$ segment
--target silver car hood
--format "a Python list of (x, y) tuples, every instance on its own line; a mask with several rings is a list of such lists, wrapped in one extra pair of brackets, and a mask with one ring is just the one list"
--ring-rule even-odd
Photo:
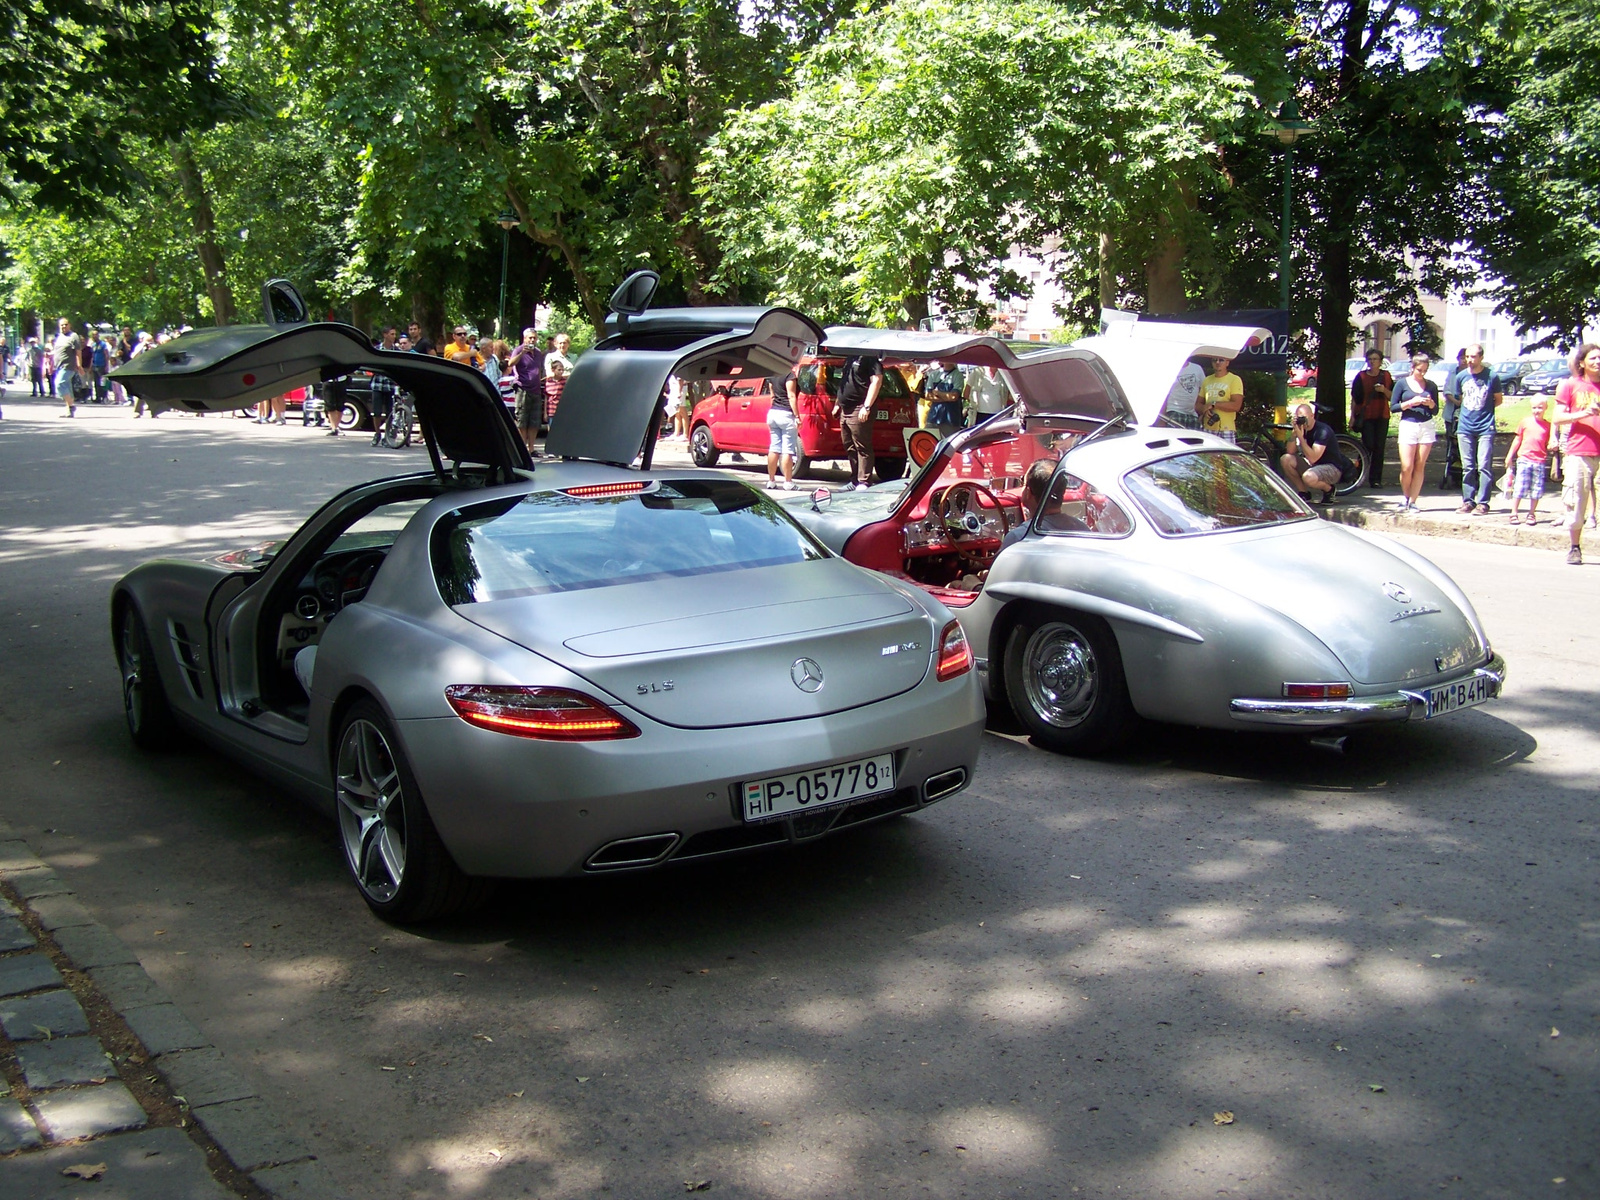
[(1470, 604), (1441, 572), (1425, 570), (1420, 560), (1336, 525), (1321, 521), (1255, 533), (1221, 534), (1163, 541), (1161, 563), (1222, 586), (1299, 624), (1337, 656), (1355, 682), (1405, 684), (1482, 661), (1488, 648)]
[[(463, 605), (453, 611), (474, 623), (556, 662), (655, 720), (689, 729), (738, 726), (822, 716), (892, 697), (916, 687), (928, 672), (936, 629), (931, 618), (887, 582), (836, 558), (801, 563)], [(823, 677), (821, 689), (805, 692), (795, 683), (794, 663), (811, 658)]]

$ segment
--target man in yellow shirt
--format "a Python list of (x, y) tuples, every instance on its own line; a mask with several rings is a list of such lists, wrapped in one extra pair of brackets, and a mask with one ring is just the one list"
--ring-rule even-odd
[(481, 370), (483, 365), (483, 358), (468, 340), (468, 331), (463, 327), (457, 326), (452, 329), (452, 341), (445, 346), (442, 353), (447, 360), (465, 363)]
[(1236, 442), (1236, 416), (1244, 402), (1242, 380), (1230, 371), (1231, 359), (1218, 357), (1213, 359), (1213, 372), (1204, 379), (1201, 391), (1201, 413), (1205, 430), (1230, 442)]

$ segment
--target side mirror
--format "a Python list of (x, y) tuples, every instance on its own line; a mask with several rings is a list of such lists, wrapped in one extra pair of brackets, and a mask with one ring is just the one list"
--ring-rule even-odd
[(832, 492), (830, 488), (824, 487), (818, 487), (811, 492), (811, 506), (813, 512), (820, 513), (831, 504)]
[(649, 269), (642, 269), (631, 274), (619, 285), (610, 298), (609, 304), (611, 311), (625, 317), (640, 315), (647, 310), (660, 282), (659, 273)]
[(309, 310), (301, 295), (292, 283), (284, 279), (272, 279), (262, 285), (263, 310), (265, 322), (276, 329), (307, 323), (309, 319)]

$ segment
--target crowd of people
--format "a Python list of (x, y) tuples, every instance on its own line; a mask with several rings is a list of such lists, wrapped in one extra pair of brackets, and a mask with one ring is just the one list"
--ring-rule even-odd
[[(1411, 355), (1411, 370), (1396, 381), (1376, 349), (1366, 353), (1366, 367), (1355, 375), (1351, 389), (1351, 430), (1360, 434), (1373, 468), (1368, 485), (1379, 486), (1391, 414), (1398, 417), (1397, 443), (1401, 469), (1401, 512), (1416, 512), (1429, 453), (1437, 440), (1435, 417), (1442, 415), (1446, 450), (1443, 487), (1458, 481), (1462, 496), (1459, 515), (1488, 516), (1496, 479), (1493, 465), (1496, 410), (1504, 403), (1503, 385), (1484, 361), (1484, 346), (1476, 343), (1461, 349), (1442, 389), (1426, 376), (1433, 362), (1425, 352)], [(1518, 424), (1504, 458), (1504, 491), (1510, 495), (1510, 524), (1539, 525), (1539, 504), (1549, 484), (1560, 483), (1563, 514), (1557, 521), (1569, 534), (1568, 564), (1582, 564), (1581, 533), (1596, 526), (1596, 471), (1600, 456), (1600, 345), (1585, 342), (1570, 357), (1570, 377), (1559, 385), (1552, 404), (1541, 396), (1532, 397), (1529, 415)]]

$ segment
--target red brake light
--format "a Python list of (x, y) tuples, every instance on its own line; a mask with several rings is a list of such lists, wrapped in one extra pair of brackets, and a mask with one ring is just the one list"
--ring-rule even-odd
[(968, 672), (973, 664), (973, 657), (963, 631), (958, 621), (952, 620), (944, 628), (941, 634), (936, 674), (937, 680), (943, 682)]
[(446, 699), (460, 718), (474, 726), (496, 732), (540, 740), (580, 741), (628, 739), (640, 736), (640, 730), (621, 715), (595, 699), (578, 692), (559, 688), (491, 685), (453, 685), (445, 689)]
[(628, 481), (607, 484), (585, 485), (561, 489), (564, 494), (575, 497), (587, 497), (631, 494), (643, 491), (652, 481)]
[(1351, 693), (1351, 685), (1347, 683), (1286, 683), (1282, 684), (1284, 698), (1308, 700), (1347, 699)]

